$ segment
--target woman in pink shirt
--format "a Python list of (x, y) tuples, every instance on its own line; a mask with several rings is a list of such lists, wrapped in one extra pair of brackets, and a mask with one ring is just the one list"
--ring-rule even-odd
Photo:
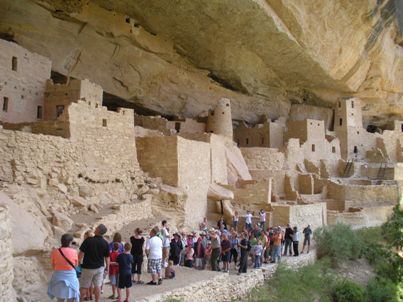
[(48, 287), (48, 296), (52, 299), (56, 297), (58, 302), (66, 301), (71, 302), (77, 302), (80, 300), (79, 285), (76, 269), (78, 265), (78, 254), (76, 250), (70, 247), (73, 240), (72, 234), (64, 234), (61, 238), (61, 247), (52, 251), (51, 256), (51, 263), (54, 271)]

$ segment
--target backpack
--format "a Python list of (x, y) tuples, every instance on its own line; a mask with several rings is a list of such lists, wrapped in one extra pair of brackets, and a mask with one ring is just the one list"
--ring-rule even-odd
[(248, 252), (251, 251), (252, 247), (249, 240), (248, 239), (247, 246), (247, 250)]

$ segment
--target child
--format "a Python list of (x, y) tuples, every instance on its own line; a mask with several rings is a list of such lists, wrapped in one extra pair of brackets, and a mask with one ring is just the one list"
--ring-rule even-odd
[(116, 299), (115, 295), (119, 270), (119, 266), (117, 262), (116, 261), (119, 254), (119, 242), (114, 242), (113, 245), (113, 250), (110, 254), (109, 278), (109, 279), (112, 286), (112, 295), (108, 298), (111, 299)]
[(208, 270), (210, 267), (210, 263), (212, 250), (211, 241), (208, 241), (207, 244), (207, 246), (205, 250), (205, 262)]
[(263, 250), (262, 241), (260, 240), (258, 240), (256, 246), (255, 244), (254, 249), (255, 261), (254, 268), (260, 268), (261, 266), (261, 261)]
[(193, 266), (193, 262), (194, 250), (192, 245), (188, 245), (186, 248), (185, 253), (185, 266), (188, 267), (192, 268)]
[(119, 276), (117, 294), (118, 292), (118, 300), (115, 302), (121, 302), (121, 289), (126, 289), (126, 297), (124, 302), (128, 302), (130, 295), (130, 289), (132, 286), (132, 280), (131, 276), (132, 270), (133, 257), (130, 252), (132, 247), (130, 243), (125, 243), (124, 248), (124, 253), (118, 255), (116, 261), (119, 266)]
[(165, 278), (168, 279), (174, 279), (175, 277), (175, 275), (174, 264), (172, 260), (169, 260), (168, 265), (168, 266), (165, 271)]

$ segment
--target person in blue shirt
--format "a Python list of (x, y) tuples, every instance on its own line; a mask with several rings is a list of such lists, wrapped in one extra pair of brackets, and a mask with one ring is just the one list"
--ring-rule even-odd
[(125, 243), (124, 248), (124, 253), (120, 254), (119, 255), (116, 260), (119, 266), (118, 291), (117, 289), (118, 295), (118, 300), (115, 302), (121, 302), (121, 290), (126, 288), (126, 297), (124, 302), (128, 302), (130, 297), (130, 290), (132, 286), (132, 269), (133, 257), (130, 252), (132, 247), (130, 243)]

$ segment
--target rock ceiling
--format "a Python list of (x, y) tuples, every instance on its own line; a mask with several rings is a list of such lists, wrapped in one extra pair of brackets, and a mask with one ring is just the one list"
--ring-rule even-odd
[(194, 116), (206, 111), (221, 97), (228, 97), (233, 101), (234, 118), (255, 121), (261, 113), (274, 117), (287, 114), (291, 103), (307, 103), (330, 107), (337, 98), (355, 96), (362, 98), (365, 104), (363, 113), (366, 121), (381, 124), (392, 118), (401, 118), (403, 114), (403, 46), (403, 40), (399, 28), (403, 28), (403, 3), (393, 0), (265, 0), (114, 0), (41, 0), (3, 0), (0, 4), (0, 33), (5, 37), (13, 39), (28, 49), (49, 57), (53, 63), (53, 69), (62, 74), (79, 78), (88, 78), (102, 85), (105, 91), (155, 111), (171, 115)]

